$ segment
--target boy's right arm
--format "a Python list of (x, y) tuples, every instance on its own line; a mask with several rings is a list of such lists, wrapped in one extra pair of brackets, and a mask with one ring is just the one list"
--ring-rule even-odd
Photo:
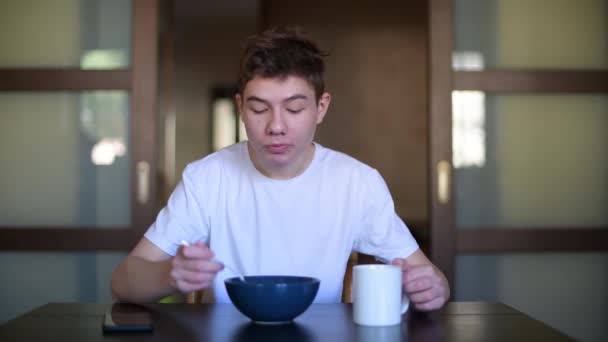
[(116, 300), (140, 303), (152, 302), (169, 295), (177, 291), (186, 293), (210, 287), (216, 274), (223, 269), (223, 265), (214, 261), (212, 251), (203, 243), (199, 243), (186, 247), (180, 247), (174, 257), (166, 253), (145, 237), (140, 240), (133, 250), (117, 267), (112, 274), (111, 287), (113, 296)]

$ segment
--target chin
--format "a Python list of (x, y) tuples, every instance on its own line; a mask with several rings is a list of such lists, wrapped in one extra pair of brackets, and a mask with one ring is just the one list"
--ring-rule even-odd
[(286, 166), (290, 164), (290, 159), (288, 155), (269, 155), (266, 159), (266, 164), (275, 168), (281, 168)]

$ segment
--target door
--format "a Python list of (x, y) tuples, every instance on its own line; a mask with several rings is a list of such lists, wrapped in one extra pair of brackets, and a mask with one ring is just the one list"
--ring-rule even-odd
[(449, 276), (456, 300), (499, 300), (517, 308), (579, 339), (597, 339), (608, 335), (607, 329), (598, 317), (605, 317), (608, 259), (608, 132), (608, 49), (607, 10), (605, 1), (540, 1), (530, 2), (508, 1), (432, 0), (430, 4), (431, 94), (430, 98), (431, 172), (431, 226), (433, 258)]
[(156, 206), (155, 171), (156, 131), (157, 1), (81, 1), (71, 0), (40, 3), (36, 1), (5, 1), (2, 5), (2, 29), (0, 61), (0, 115), (2, 135), (0, 185), (0, 249), (7, 250), (128, 250), (153, 220)]
[(156, 214), (155, 159), (156, 143), (157, 31), (158, 1), (154, 0), (17, 0), (0, 2), (0, 272), (0, 323), (43, 304), (56, 301), (107, 302), (112, 301), (109, 284), (112, 269), (141, 236)]

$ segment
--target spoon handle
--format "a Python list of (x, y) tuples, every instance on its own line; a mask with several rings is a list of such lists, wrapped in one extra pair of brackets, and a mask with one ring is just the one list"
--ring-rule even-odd
[(244, 283), (245, 279), (244, 275), (243, 275), (230, 266), (226, 265), (227, 264), (222, 263), (226, 269), (228, 269), (234, 274), (238, 277), (239, 277)]

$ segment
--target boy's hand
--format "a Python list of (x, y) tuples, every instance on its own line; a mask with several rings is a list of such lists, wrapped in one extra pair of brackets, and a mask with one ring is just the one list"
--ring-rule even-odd
[(171, 277), (171, 285), (179, 291), (185, 293), (196, 291), (208, 288), (212, 285), (213, 280), (218, 272), (222, 270), (224, 266), (220, 263), (214, 261), (214, 254), (204, 243), (200, 242), (189, 246), (182, 246), (178, 249), (178, 253), (173, 258), (171, 262), (170, 279)]
[(443, 274), (433, 264), (413, 265), (408, 265), (404, 259), (397, 258), (391, 263), (402, 268), (402, 281), (404, 293), (409, 297), (410, 301), (418, 311), (429, 311), (439, 309), (446, 303), (450, 296), (450, 292), (447, 280)]

